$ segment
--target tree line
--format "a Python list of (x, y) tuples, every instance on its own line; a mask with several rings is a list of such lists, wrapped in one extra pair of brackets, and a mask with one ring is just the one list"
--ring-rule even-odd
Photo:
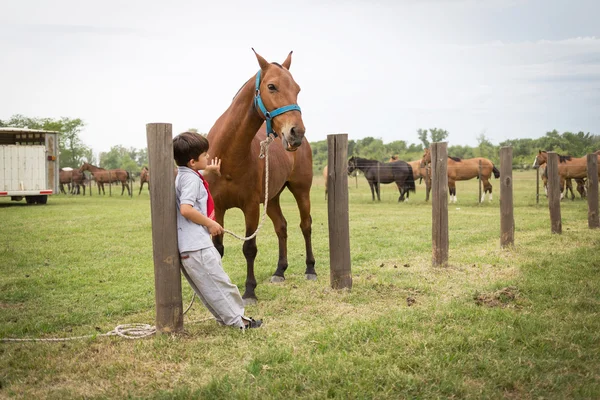
[[(384, 143), (382, 139), (369, 136), (358, 140), (348, 140), (348, 156), (352, 155), (387, 162), (393, 155), (402, 160), (409, 161), (420, 159), (425, 149), (433, 142), (449, 141), (448, 152), (450, 156), (464, 158), (485, 157), (498, 165), (500, 147), (513, 146), (513, 169), (529, 169), (539, 150), (555, 151), (556, 153), (580, 157), (600, 149), (600, 135), (581, 132), (566, 132), (560, 133), (556, 130), (546, 132), (544, 136), (534, 139), (529, 138), (506, 140), (495, 146), (482, 132), (477, 138), (477, 146), (451, 145), (449, 132), (441, 128), (417, 129), (416, 135), (419, 142), (415, 143), (400, 140)], [(7, 120), (0, 120), (0, 127), (15, 127), (56, 131), (60, 132), (59, 138), (60, 156), (59, 154), (60, 167), (78, 168), (84, 161), (103, 168), (112, 169), (120, 168), (138, 174), (142, 167), (148, 165), (147, 149), (126, 148), (120, 145), (112, 146), (109, 151), (100, 153), (99, 160), (96, 159), (91, 148), (84, 144), (79, 135), (86, 125), (82, 120), (63, 117), (59, 119), (26, 117), (18, 114)], [(320, 174), (328, 159), (327, 140), (310, 142), (313, 155), (313, 174)]]

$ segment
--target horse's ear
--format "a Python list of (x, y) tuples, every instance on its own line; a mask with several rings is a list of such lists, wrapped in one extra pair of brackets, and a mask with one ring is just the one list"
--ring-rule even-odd
[(293, 51), (292, 52), (291, 50), (286, 59), (282, 64), (282, 66), (288, 70), (290, 69), (291, 63), (291, 58)]
[(266, 70), (268, 66), (269, 63), (252, 48), (252, 49), (255, 54), (259, 64), (261, 70)]
[(539, 149), (538, 154), (541, 154), (543, 152), (540, 150)]

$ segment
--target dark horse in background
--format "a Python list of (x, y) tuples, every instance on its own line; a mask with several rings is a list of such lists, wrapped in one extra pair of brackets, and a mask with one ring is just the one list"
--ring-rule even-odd
[(415, 183), (412, 167), (409, 164), (402, 160), (386, 163), (382, 163), (376, 160), (367, 159), (353, 156), (348, 161), (348, 174), (352, 173), (355, 169), (362, 171), (369, 184), (372, 194), (372, 200), (375, 201), (375, 192), (377, 195), (377, 200), (380, 201), (380, 195), (378, 182), (386, 184), (395, 182), (400, 193), (398, 200), (399, 202), (404, 201), (404, 196), (409, 197), (409, 191), (416, 192)]
[[(241, 208), (245, 218), (246, 236), (253, 234), (259, 225), (261, 206), (265, 199), (265, 189), (268, 184), (267, 214), (272, 221), (279, 242), (279, 257), (276, 269), (270, 282), (280, 282), (285, 279), (284, 274), (288, 266), (287, 251), (287, 223), (280, 206), (280, 195), (286, 187), (293, 195), (300, 211), (300, 228), (305, 239), (306, 261), (306, 279), (316, 279), (315, 264), (311, 241), (310, 191), (313, 177), (311, 148), (304, 136), (305, 129), (300, 110), (296, 103), (300, 88), (289, 71), (291, 63), (291, 52), (282, 64), (268, 62), (255, 52), (260, 70), (246, 82), (234, 97), (230, 106), (218, 119), (208, 134), (210, 156), (221, 158), (221, 177), (210, 174), (206, 176), (215, 204), (215, 220), (223, 226), (225, 213), (230, 208)], [(247, 263), (247, 274), (243, 298), (246, 303), (256, 302), (255, 289), (257, 285), (254, 270), (254, 263), (257, 253), (256, 237), (244, 242), (242, 247)], [(260, 142), (266, 138), (265, 120), (277, 136), (268, 148), (269, 164), (269, 181), (265, 183), (265, 159), (259, 159)], [(220, 254), (224, 254), (223, 235), (213, 236), (213, 241)]]

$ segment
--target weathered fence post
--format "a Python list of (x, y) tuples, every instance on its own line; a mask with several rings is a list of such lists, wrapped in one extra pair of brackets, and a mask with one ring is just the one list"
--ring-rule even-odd
[(327, 136), (328, 146), (328, 175), (327, 179), (328, 191), (328, 215), (330, 262), (330, 286), (335, 289), (352, 288), (352, 282), (350, 252), (349, 233), (348, 188), (348, 163), (347, 159), (348, 139), (348, 134), (331, 134)]
[(432, 260), (433, 267), (440, 266), (444, 267), (448, 265), (448, 252), (449, 248), (448, 231), (448, 187), (447, 164), (447, 142), (440, 142), (430, 144), (431, 155), (432, 175), (432, 251), (433, 255)]
[(478, 187), (479, 191), (478, 195), (479, 195), (478, 199), (478, 203), (481, 204), (483, 199), (482, 198), (482, 178), (481, 180), (482, 174), (482, 164), (481, 160), (479, 160), (478, 169)]
[(110, 170), (108, 172), (108, 177), (109, 177), (108, 181), (109, 187), (109, 195), (111, 198), (112, 194), (112, 178)]
[(512, 154), (512, 147), (502, 147), (500, 150), (500, 178), (501, 182), (500, 191), (501, 234), (500, 243), (501, 247), (505, 247), (514, 246), (514, 234), (515, 228), (514, 224), (513, 203)]
[(551, 222), (551, 232), (561, 234), (562, 232), (561, 212), (560, 205), (561, 196), (560, 189), (560, 180), (558, 172), (558, 154), (555, 152), (548, 152), (547, 169), (546, 171), (548, 176), (547, 184), (549, 209)]
[(588, 191), (587, 195), (588, 205), (588, 225), (590, 229), (600, 228), (599, 214), (598, 193), (598, 158), (597, 154), (593, 153), (587, 155), (587, 171)]
[(156, 327), (159, 332), (176, 332), (183, 329), (182, 295), (179, 252), (178, 253), (176, 218), (176, 204), (173, 169), (174, 167), (172, 141), (172, 125), (165, 123), (150, 123), (146, 125), (149, 167), (153, 172), (150, 177), (151, 185), (157, 189), (150, 192), (153, 254), (155, 279)]

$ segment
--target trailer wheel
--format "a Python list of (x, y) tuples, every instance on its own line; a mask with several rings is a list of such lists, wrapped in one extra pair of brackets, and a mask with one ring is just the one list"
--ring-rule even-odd
[(26, 202), (28, 204), (35, 204), (36, 202), (36, 197), (38, 196), (25, 196)]
[(37, 196), (37, 203), (40, 204), (47, 204), (47, 202), (48, 196), (46, 195), (39, 195), (41, 196)]

